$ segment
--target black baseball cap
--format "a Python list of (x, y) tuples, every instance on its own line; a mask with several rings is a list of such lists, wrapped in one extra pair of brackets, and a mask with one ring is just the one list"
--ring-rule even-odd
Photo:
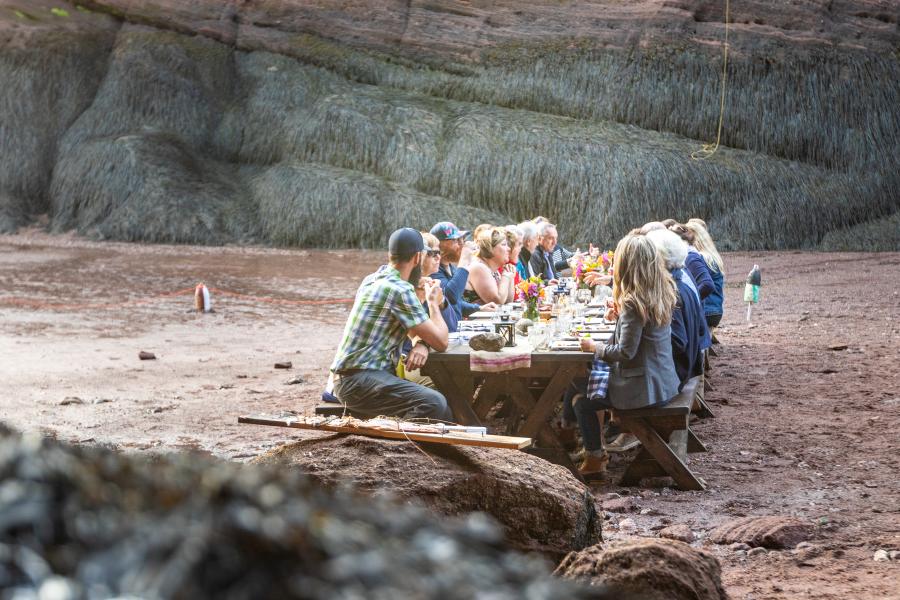
[(410, 258), (417, 253), (424, 251), (424, 241), (420, 232), (412, 228), (400, 228), (393, 232), (390, 237), (388, 246), (389, 254), (404, 259)]

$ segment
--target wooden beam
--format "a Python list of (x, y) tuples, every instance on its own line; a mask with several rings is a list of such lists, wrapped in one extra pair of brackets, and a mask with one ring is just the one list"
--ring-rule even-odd
[(326, 423), (315, 425), (305, 423), (289, 418), (284, 418), (262, 415), (239, 416), (238, 422), (244, 424), (264, 425), (316, 431), (351, 434), (391, 439), (444, 444), (489, 447), (519, 450), (532, 446), (532, 438), (476, 434), (457, 432), (442, 434), (438, 434), (395, 431), (362, 427), (331, 426)]

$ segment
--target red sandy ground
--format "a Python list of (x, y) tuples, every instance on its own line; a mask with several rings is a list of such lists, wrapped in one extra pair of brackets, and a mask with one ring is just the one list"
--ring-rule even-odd
[[(665, 488), (620, 488), (613, 483), (595, 487), (599, 498), (612, 493), (633, 496), (638, 512), (612, 515), (605, 525), (604, 536), (651, 535), (664, 524), (685, 523), (722, 561), (724, 582), (733, 598), (900, 598), (900, 562), (873, 562), (876, 549), (900, 550), (900, 434), (900, 254), (826, 254), (789, 252), (727, 254), (726, 310), (708, 396), (717, 417), (697, 423), (694, 429), (712, 451), (693, 457), (692, 467), (710, 486), (705, 492), (680, 492)], [(359, 279), (380, 262), (380, 253), (151, 246), (93, 242), (32, 231), (0, 238), (0, 380), (4, 381), (0, 419), (22, 430), (37, 430), (70, 442), (107, 444), (137, 451), (194, 449), (233, 459), (249, 459), (279, 444), (311, 434), (236, 424), (238, 414), (310, 409), (316, 405), (349, 305), (285, 304), (213, 294), (215, 314), (193, 314), (191, 296), (161, 297), (163, 293), (191, 287), (198, 282), (242, 294), (290, 300), (351, 298)], [(790, 515), (819, 524), (812, 550), (748, 557), (704, 542), (703, 535), (727, 519), (745, 515)], [(762, 303), (754, 312), (752, 328), (744, 322), (743, 278), (755, 262), (763, 271)], [(138, 361), (140, 349), (156, 353), (157, 361)], [(294, 363), (289, 372), (272, 368), (280, 360)], [(289, 386), (284, 381), (299, 374), (307, 382)], [(617, 526), (627, 516), (634, 527)]]

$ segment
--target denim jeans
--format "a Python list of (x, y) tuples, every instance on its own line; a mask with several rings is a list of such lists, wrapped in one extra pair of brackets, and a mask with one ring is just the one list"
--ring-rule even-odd
[(564, 397), (564, 407), (566, 402), (571, 403), (581, 432), (583, 444), (586, 451), (595, 451), (603, 449), (602, 432), (602, 424), (596, 415), (597, 411), (611, 408), (606, 399), (598, 396), (590, 400), (586, 396), (587, 378), (579, 378), (574, 380), (567, 390)]
[(408, 419), (427, 418), (453, 422), (453, 415), (443, 395), (437, 391), (398, 377), (391, 372), (379, 370), (363, 370), (344, 376), (336, 376), (335, 393), (341, 403), (354, 413), (367, 417), (392, 416)]

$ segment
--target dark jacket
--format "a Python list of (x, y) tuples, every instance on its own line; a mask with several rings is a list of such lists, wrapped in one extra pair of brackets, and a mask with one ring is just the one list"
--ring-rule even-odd
[(724, 299), (723, 295), (724, 277), (721, 271), (710, 268), (709, 270), (714, 286), (714, 291), (703, 299), (703, 309), (705, 315), (723, 315), (723, 303)]
[(517, 271), (521, 280), (526, 280), (534, 274), (530, 264), (530, 260), (532, 255), (525, 247), (521, 247), (518, 262), (516, 266)]
[(696, 294), (690, 288), (678, 275), (678, 269), (673, 271), (673, 278), (675, 279), (679, 297), (673, 316), (671, 327), (671, 342), (674, 365), (679, 381), (679, 392), (690, 378), (703, 374), (703, 362), (701, 345), (707, 330), (704, 315)]
[(685, 263), (685, 267), (695, 282), (700, 299), (703, 300), (708, 296), (715, 291), (715, 286), (712, 278), (710, 274), (710, 270), (701, 254), (692, 248), (688, 253)]
[[(456, 267), (451, 264), (446, 266), (440, 266), (438, 271), (431, 275), (432, 278), (439, 281), (446, 299), (456, 312), (457, 317), (456, 322), (479, 310), (481, 305), (463, 300), (463, 293), (467, 284), (468, 274), (468, 270), (465, 268)], [(457, 327), (449, 331), (458, 331), (458, 324), (454, 323)]]
[(597, 347), (596, 357), (610, 364), (608, 395), (609, 403), (615, 408), (626, 410), (666, 403), (679, 393), (679, 382), (672, 356), (671, 328), (669, 324), (661, 327), (643, 324), (638, 315), (626, 310), (619, 317), (611, 343)]
[(548, 258), (547, 254), (542, 247), (538, 246), (532, 254), (530, 260), (530, 264), (535, 276), (541, 277), (544, 281), (557, 278), (557, 271), (553, 268), (552, 257)]

